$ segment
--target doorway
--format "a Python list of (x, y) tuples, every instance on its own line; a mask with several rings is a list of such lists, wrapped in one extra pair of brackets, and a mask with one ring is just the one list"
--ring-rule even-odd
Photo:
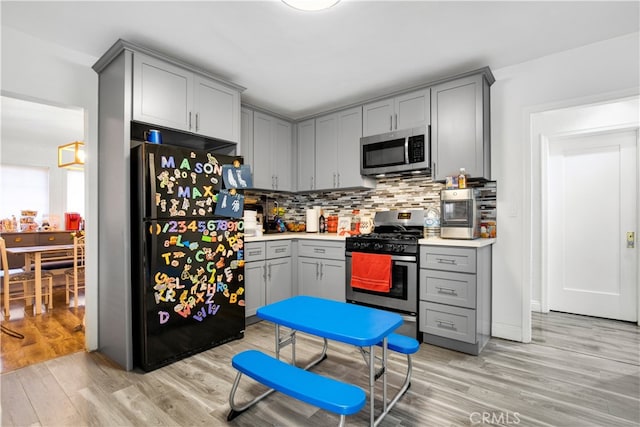
[[(14, 179), (9, 180), (1, 179), (0, 186), (0, 218), (16, 216), (20, 220), (21, 209), (38, 210), (35, 220), (39, 233), (48, 233), (40, 229), (47, 223), (58, 238), (65, 234), (64, 212), (71, 211), (79, 212), (85, 217), (84, 206), (85, 182), (84, 173), (58, 167), (58, 146), (74, 141), (85, 141), (85, 111), (81, 108), (54, 105), (40, 100), (24, 99), (18, 96), (2, 94), (2, 145), (0, 151), (0, 165), (3, 177), (10, 172)], [(71, 353), (84, 350), (86, 346), (84, 327), (85, 304), (83, 292), (78, 298), (79, 305), (76, 309), (73, 298), (66, 304), (65, 267), (52, 270), (54, 282), (53, 309), (44, 311), (42, 315), (35, 315), (29, 310), (25, 310), (24, 300), (11, 303), (9, 319), (2, 318), (3, 330), (0, 349), (0, 373)], [(28, 191), (19, 191), (22, 181), (30, 183)], [(29, 174), (35, 172), (43, 175), (43, 179), (30, 179)], [(15, 191), (6, 191), (5, 185), (11, 185)], [(16, 174), (24, 177), (15, 180)]]
[(635, 242), (627, 247), (627, 233), (638, 234), (638, 167), (640, 163), (638, 151), (638, 97), (544, 112), (532, 116), (532, 127), (539, 136), (540, 150), (540, 311), (545, 312), (552, 310), (637, 322), (639, 305), (638, 276), (638, 250)]

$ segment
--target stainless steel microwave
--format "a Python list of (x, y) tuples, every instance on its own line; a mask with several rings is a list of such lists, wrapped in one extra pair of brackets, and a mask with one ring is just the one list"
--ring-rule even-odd
[(430, 174), (431, 162), (430, 137), (427, 126), (420, 127), (395, 131), (372, 136), (360, 138), (361, 157), (360, 168), (361, 175), (367, 176), (374, 175)]

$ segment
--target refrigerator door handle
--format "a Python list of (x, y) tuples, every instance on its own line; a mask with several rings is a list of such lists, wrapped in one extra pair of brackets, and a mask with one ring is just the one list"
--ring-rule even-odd
[[(150, 194), (153, 195), (157, 194), (158, 190), (157, 191), (155, 155), (153, 152), (148, 152), (148, 164), (150, 187)], [(145, 215), (151, 218), (157, 218), (157, 208), (155, 204), (151, 203), (147, 200), (150, 196), (143, 193), (140, 203), (145, 207), (143, 208)], [(148, 205), (149, 212), (147, 212), (147, 207)], [(142, 190), (144, 191), (144, 187)]]

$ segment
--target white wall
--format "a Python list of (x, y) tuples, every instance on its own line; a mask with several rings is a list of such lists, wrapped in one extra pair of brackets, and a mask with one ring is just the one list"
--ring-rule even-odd
[(98, 164), (94, 154), (97, 150), (98, 75), (90, 68), (97, 59), (33, 37), (2, 25), (1, 74), (1, 83), (2, 93), (10, 96), (57, 105), (83, 108), (85, 112), (85, 147), (86, 151), (85, 186), (88, 190), (86, 200), (87, 264), (86, 280), (87, 284), (85, 303), (86, 307), (86, 345), (89, 350), (97, 350), (97, 257), (96, 248), (97, 230), (96, 226), (98, 210), (96, 192), (90, 189), (97, 189), (97, 172)]
[(532, 247), (532, 241), (539, 241), (539, 230), (531, 229), (532, 217), (532, 196), (539, 200), (539, 195), (531, 193), (531, 173), (537, 173), (536, 166), (531, 164), (532, 158), (530, 139), (530, 115), (535, 112), (615, 98), (636, 93), (640, 85), (640, 53), (639, 33), (629, 35), (600, 42), (493, 71), (497, 82), (491, 87), (492, 119), (492, 178), (498, 181), (498, 240), (493, 249), (493, 307), (492, 336), (526, 342), (530, 340), (530, 308), (533, 288), (536, 295), (540, 295), (540, 247)]

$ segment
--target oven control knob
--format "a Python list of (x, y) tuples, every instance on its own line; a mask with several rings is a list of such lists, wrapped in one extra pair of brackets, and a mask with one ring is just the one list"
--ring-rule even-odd
[(384, 248), (384, 244), (382, 243), (375, 243), (374, 246), (374, 250), (382, 250)]

